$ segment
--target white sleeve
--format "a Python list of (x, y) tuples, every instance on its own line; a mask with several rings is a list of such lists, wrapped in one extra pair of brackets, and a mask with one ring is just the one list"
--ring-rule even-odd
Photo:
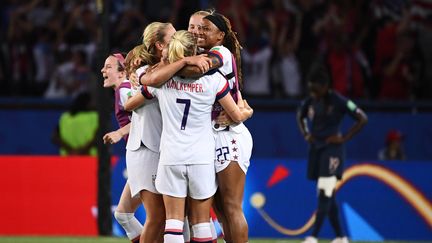
[(155, 97), (157, 97), (157, 95), (159, 88), (156, 88), (149, 86), (144, 85), (142, 88), (142, 92), (141, 92), (143, 96), (147, 99), (151, 99)]
[(216, 96), (216, 100), (218, 100), (224, 97), (229, 93), (230, 89), (228, 81), (223, 77), (220, 75), (218, 75), (219, 79), (218, 77), (219, 82), (218, 83)]
[(120, 88), (119, 92), (120, 94), (120, 102), (123, 107), (124, 105), (131, 93), (131, 89), (127, 88)]
[(213, 54), (218, 57), (220, 58), (220, 60), (222, 63), (223, 64), (221, 68), (231, 68), (232, 66), (232, 55), (231, 53), (226, 47), (222, 46), (215, 46), (209, 50), (209, 53)]

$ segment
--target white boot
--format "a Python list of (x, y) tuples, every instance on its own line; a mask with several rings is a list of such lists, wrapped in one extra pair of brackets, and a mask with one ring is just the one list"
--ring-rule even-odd
[(332, 242), (331, 240), (331, 243), (349, 243), (348, 238), (346, 237), (339, 237), (335, 238)]
[(312, 236), (307, 236), (309, 237), (306, 237), (304, 241), (301, 243), (318, 243), (318, 242), (317, 238), (316, 238)]

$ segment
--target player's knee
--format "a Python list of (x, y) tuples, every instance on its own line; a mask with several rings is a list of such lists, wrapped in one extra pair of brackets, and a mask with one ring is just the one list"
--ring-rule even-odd
[(159, 227), (163, 227), (165, 223), (165, 217), (154, 217), (150, 218), (146, 217), (146, 219), (145, 224), (151, 226), (153, 226), (159, 228)]
[(228, 198), (224, 200), (224, 213), (228, 216), (226, 217), (231, 217), (236, 215), (243, 212), (242, 211), (241, 203), (240, 203), (235, 200), (231, 198)]
[(129, 221), (134, 218), (134, 214), (132, 213), (124, 213), (116, 211), (114, 212), (114, 216), (117, 221), (120, 225), (124, 225), (128, 224)]

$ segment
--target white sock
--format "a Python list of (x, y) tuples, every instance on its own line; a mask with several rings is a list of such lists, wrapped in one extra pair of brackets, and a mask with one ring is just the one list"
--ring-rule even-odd
[(191, 243), (193, 242), (200, 243), (211, 243), (212, 241), (212, 235), (209, 222), (205, 222), (207, 223), (202, 223), (196, 224), (192, 226), (192, 236)]
[(126, 233), (129, 240), (133, 240), (140, 236), (143, 228), (142, 224), (137, 220), (133, 213), (122, 213), (115, 211), (114, 216), (119, 224), (122, 226)]
[(186, 216), (184, 221), (183, 232), (184, 242), (190, 243), (188, 242), (190, 242), (191, 234), (190, 227), (188, 219), (188, 217)]
[(209, 222), (210, 224), (211, 233), (212, 237), (212, 241), (217, 241), (218, 236), (216, 232), (215, 226), (213, 221), (211, 217)]
[(184, 243), (183, 232), (183, 227), (184, 223), (182, 221), (174, 219), (167, 219), (166, 221), (164, 237), (164, 243)]

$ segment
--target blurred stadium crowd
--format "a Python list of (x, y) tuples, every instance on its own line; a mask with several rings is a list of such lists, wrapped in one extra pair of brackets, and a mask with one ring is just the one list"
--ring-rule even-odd
[[(187, 29), (189, 15), (200, 9), (214, 8), (230, 19), (244, 48), (242, 52), (242, 62), (246, 96), (270, 98), (299, 98), (305, 95), (305, 79), (307, 71), (313, 62), (318, 61), (326, 63), (332, 78), (332, 87), (348, 97), (375, 100), (423, 100), (432, 98), (432, 6), (432, 0), (238, 0), (110, 0), (110, 50), (128, 51), (141, 42), (143, 28), (152, 21), (172, 22), (176, 29)], [(2, 84), (0, 96), (31, 96), (51, 98), (72, 97), (95, 86), (94, 78), (102, 67), (95, 67), (96, 53), (101, 37), (99, 18), (96, 1), (80, 0), (5, 0), (0, 2), (0, 80)]]

